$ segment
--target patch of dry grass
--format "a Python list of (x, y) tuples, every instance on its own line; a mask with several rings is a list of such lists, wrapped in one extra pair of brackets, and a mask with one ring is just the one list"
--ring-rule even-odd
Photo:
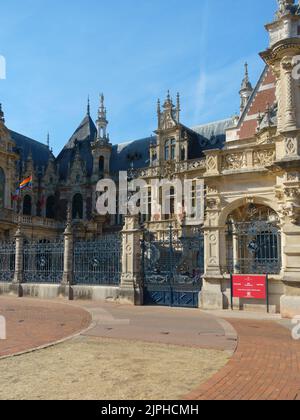
[(54, 347), (17, 357), (0, 361), (0, 399), (51, 400), (63, 399), (72, 400), (82, 399), (87, 400), (127, 400), (132, 399), (147, 400), (160, 399), (167, 400), (179, 398), (188, 393), (210, 377), (227, 363), (229, 357), (226, 352), (183, 347), (104, 339), (80, 337)]

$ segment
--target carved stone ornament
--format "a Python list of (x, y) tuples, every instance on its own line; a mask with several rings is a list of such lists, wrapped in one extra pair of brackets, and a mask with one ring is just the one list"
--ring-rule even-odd
[(208, 172), (213, 171), (217, 169), (217, 158), (213, 156), (209, 156), (207, 160), (207, 170)]
[(285, 141), (285, 149), (286, 155), (290, 156), (291, 155), (296, 155), (297, 153), (297, 139), (295, 138), (287, 138)]
[(280, 208), (279, 213), (281, 216), (287, 218), (290, 223), (295, 224), (299, 221), (300, 207), (299, 205), (291, 202), (285, 204)]
[(274, 163), (276, 157), (276, 153), (275, 150), (263, 150), (259, 151), (255, 151), (253, 154), (253, 160), (254, 166), (256, 166), (263, 167), (268, 166)]
[(247, 167), (247, 161), (246, 154), (242, 152), (238, 153), (229, 154), (224, 156), (222, 162), (222, 170), (236, 170), (241, 169)]

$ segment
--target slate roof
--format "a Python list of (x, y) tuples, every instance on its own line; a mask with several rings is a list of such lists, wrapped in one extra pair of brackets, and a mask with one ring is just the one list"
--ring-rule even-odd
[(87, 176), (91, 176), (93, 169), (93, 161), (91, 149), (90, 145), (95, 139), (97, 134), (97, 130), (95, 125), (93, 121), (89, 115), (87, 114), (73, 134), (70, 139), (56, 159), (59, 169), (59, 174), (61, 179), (66, 179), (68, 174), (68, 170), (69, 164), (73, 161), (76, 151), (77, 146), (78, 148), (82, 159), (86, 165)]
[(15, 151), (20, 154), (22, 163), (26, 161), (31, 152), (35, 168), (40, 167), (47, 167), (50, 157), (54, 157), (52, 153), (49, 149), (47, 145), (43, 144), (25, 136), (11, 130), (9, 130), (11, 136), (16, 145)]
[[(59, 167), (60, 179), (67, 179), (68, 167), (73, 160), (76, 152), (76, 148), (78, 148), (82, 159), (85, 163), (88, 177), (92, 175), (93, 163), (90, 144), (96, 139), (97, 130), (93, 121), (88, 114), (83, 120), (66, 145), (56, 160)], [(154, 136), (119, 144), (113, 146), (110, 164), (111, 173), (115, 173), (119, 171), (126, 171), (133, 163), (133, 167), (137, 169), (143, 168), (149, 166), (149, 147), (151, 143), (156, 141), (156, 137)], [(193, 159), (202, 156), (203, 150), (219, 148), (223, 147), (226, 137), (224, 131), (232, 125), (232, 119), (227, 119), (210, 124), (197, 126), (191, 129), (186, 127), (191, 138), (190, 146), (189, 159)]]
[[(91, 176), (93, 169), (93, 161), (91, 149), (91, 143), (95, 140), (97, 133), (96, 127), (90, 116), (86, 115), (65, 146), (55, 161), (59, 169), (60, 179), (66, 180), (68, 175), (68, 169), (74, 159), (77, 148), (79, 151), (80, 155), (86, 166), (87, 176)], [(113, 146), (110, 164), (111, 173), (115, 173), (119, 171), (126, 171), (133, 164), (134, 168), (143, 168), (149, 166), (149, 147), (152, 142), (156, 142), (156, 137), (154, 136)], [(197, 158), (202, 156), (203, 150), (219, 148), (223, 147), (225, 140), (225, 130), (232, 125), (232, 119), (228, 119), (205, 125), (200, 125), (192, 128), (184, 127), (189, 133), (191, 139), (190, 146), (189, 159)], [(14, 140), (24, 162), (31, 151), (35, 166), (42, 166), (46, 167), (52, 154), (47, 146), (12, 131), (11, 135)]]

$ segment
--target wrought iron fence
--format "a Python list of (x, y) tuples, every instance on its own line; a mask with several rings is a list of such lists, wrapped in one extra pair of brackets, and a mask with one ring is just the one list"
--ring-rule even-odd
[(275, 222), (257, 221), (234, 223), (228, 224), (227, 241), (227, 265), (224, 271), (228, 273), (243, 274), (279, 274), (282, 266), (281, 251), (281, 231)]
[(13, 242), (1, 242), (0, 245), (0, 281), (3, 282), (10, 282), (13, 280), (15, 268), (15, 243)]
[(63, 240), (58, 240), (54, 241), (33, 241), (24, 243), (23, 261), (24, 281), (28, 283), (52, 283), (56, 284), (62, 282), (64, 259), (64, 244)]
[(74, 247), (74, 283), (80, 285), (117, 285), (120, 283), (121, 273), (121, 252), (122, 248), (121, 243), (121, 236), (117, 234), (105, 236), (96, 241), (85, 241), (75, 242)]

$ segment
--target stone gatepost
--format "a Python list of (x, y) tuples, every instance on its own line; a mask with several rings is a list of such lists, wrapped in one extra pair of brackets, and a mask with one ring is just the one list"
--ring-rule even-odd
[(73, 250), (74, 244), (73, 235), (73, 231), (71, 215), (71, 210), (69, 207), (68, 212), (67, 223), (66, 228), (64, 232), (64, 269), (61, 287), (60, 295), (67, 296), (71, 301), (73, 298), (72, 294), (73, 276)]
[(119, 291), (119, 301), (126, 304), (139, 305), (143, 305), (143, 291), (141, 269), (141, 245), (140, 241), (141, 237), (141, 231), (138, 216), (129, 216), (125, 216), (125, 224), (122, 233), (122, 268), (121, 283)]
[(23, 290), (21, 284), (22, 284), (24, 279), (23, 272), (23, 264), (24, 238), (22, 232), (21, 220), (19, 217), (18, 227), (15, 236), (15, 268), (14, 277), (11, 288), (11, 292), (21, 298), (23, 294), (22, 291)]

